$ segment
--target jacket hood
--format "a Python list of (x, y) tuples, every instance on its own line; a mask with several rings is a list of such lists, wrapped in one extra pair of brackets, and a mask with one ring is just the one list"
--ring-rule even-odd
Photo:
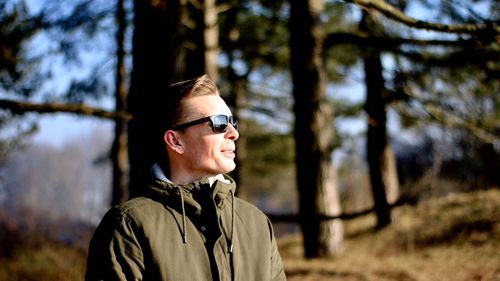
[(186, 216), (198, 216), (202, 214), (203, 210), (203, 205), (200, 199), (204, 196), (210, 196), (215, 204), (219, 208), (224, 208), (226, 204), (231, 204), (231, 226), (230, 251), (232, 251), (232, 238), (234, 231), (234, 218), (235, 214), (234, 205), (234, 194), (236, 185), (233, 179), (227, 175), (219, 175), (215, 181), (211, 185), (211, 180), (207, 177), (188, 184), (176, 184), (168, 180), (159, 166), (155, 165), (152, 169), (153, 178), (153, 182), (143, 191), (144, 195), (176, 209), (182, 214), (183, 223), (182, 235), (185, 244), (186, 242)]
[(179, 201), (181, 194), (183, 195), (183, 198), (187, 208), (191, 210), (196, 214), (201, 213), (202, 207), (196, 199), (201, 192), (207, 192), (209, 189), (212, 198), (219, 207), (222, 207), (230, 193), (234, 194), (236, 187), (235, 181), (230, 176), (223, 174), (217, 176), (213, 182), (207, 177), (201, 179), (187, 184), (176, 184), (172, 182), (167, 178), (158, 164), (155, 164), (152, 168), (153, 183), (146, 188), (146, 195), (153, 195), (155, 198), (165, 200), (170, 203), (173, 201)]
[(146, 188), (144, 195), (148, 195), (150, 197), (156, 198), (169, 203), (178, 202), (183, 197), (186, 209), (198, 215), (202, 212), (202, 206), (196, 198), (198, 197), (200, 193), (209, 191), (210, 195), (218, 207), (223, 207), (227, 198), (234, 192), (236, 186), (233, 179), (226, 175), (223, 176), (228, 182), (223, 182), (217, 179), (211, 186), (208, 178), (206, 178), (187, 184), (182, 185), (156, 178), (153, 183)]

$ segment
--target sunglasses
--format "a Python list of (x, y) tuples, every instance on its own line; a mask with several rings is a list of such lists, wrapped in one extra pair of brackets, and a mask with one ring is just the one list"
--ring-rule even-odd
[(213, 132), (218, 133), (222, 133), (226, 132), (229, 122), (233, 126), (235, 130), (238, 130), (238, 122), (235, 116), (217, 115), (213, 115), (206, 117), (202, 118), (192, 121), (178, 125), (172, 128), (172, 130), (179, 130), (183, 129), (199, 124), (210, 121)]

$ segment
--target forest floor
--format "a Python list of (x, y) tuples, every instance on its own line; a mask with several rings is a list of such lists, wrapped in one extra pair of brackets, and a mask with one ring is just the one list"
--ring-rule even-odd
[(299, 235), (284, 237), (279, 242), (281, 254), (283, 258), (287, 275), (289, 281), (317, 281), (321, 280), (350, 281), (358, 280), (403, 281), (494, 281), (500, 281), (500, 189), (457, 194), (420, 203), (416, 206), (404, 206), (395, 210), (393, 225), (378, 231), (372, 230), (375, 223), (375, 217), (368, 216), (344, 223), (346, 237), (342, 254), (326, 259), (318, 259), (306, 260), (302, 259), (301, 240)]
[[(356, 280), (407, 281), (480, 281), (500, 281), (500, 188), (477, 192), (456, 194), (441, 198), (428, 200), (415, 206), (403, 206), (395, 210), (394, 223), (383, 230), (373, 231), (374, 217), (368, 216), (345, 222), (345, 237), (343, 254), (327, 259), (304, 260), (302, 255), (300, 235), (291, 235), (279, 239), (280, 252), (283, 258), (287, 275), (289, 281), (341, 280), (352, 281)], [(8, 224), (8, 220), (0, 216), (0, 281), (81, 281), (85, 270), (86, 246), (92, 230), (84, 231), (74, 226), (70, 228), (81, 236), (77, 239), (79, 246), (75, 246), (75, 242), (48, 239), (38, 233), (30, 234), (21, 234), (20, 229)]]

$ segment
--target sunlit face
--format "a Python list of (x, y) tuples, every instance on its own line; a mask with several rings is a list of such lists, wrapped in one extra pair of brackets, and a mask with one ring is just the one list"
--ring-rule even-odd
[[(235, 169), (235, 141), (239, 138), (239, 133), (232, 125), (228, 125), (226, 132), (222, 133), (214, 133), (212, 129), (209, 121), (178, 131), (179, 140), (183, 146), (183, 151), (181, 159), (184, 167), (193, 178), (210, 177), (223, 173), (227, 173)], [(223, 114), (228, 116), (232, 115), (231, 111), (222, 98), (217, 95), (207, 95), (190, 98), (183, 102), (188, 110), (188, 116), (179, 123), (183, 123), (209, 116), (219, 114)]]

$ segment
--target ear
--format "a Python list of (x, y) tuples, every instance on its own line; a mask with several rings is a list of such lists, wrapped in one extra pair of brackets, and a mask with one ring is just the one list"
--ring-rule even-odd
[(179, 154), (183, 154), (184, 152), (184, 146), (180, 138), (179, 134), (175, 131), (171, 130), (167, 130), (164, 135), (164, 141), (169, 149), (174, 151), (178, 153)]

